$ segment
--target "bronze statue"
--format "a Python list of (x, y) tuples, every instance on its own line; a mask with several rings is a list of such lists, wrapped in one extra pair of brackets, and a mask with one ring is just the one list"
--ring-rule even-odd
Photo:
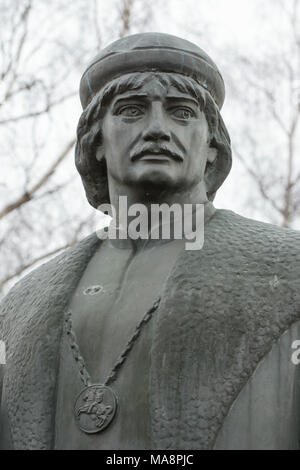
[(83, 110), (77, 129), (76, 163), (90, 203), (96, 208), (107, 202), (117, 207), (119, 198), (126, 196), (129, 206), (139, 203), (148, 208), (159, 204), (200, 205), (204, 207), (205, 235), (203, 249), (188, 251), (180, 238), (138, 240), (131, 236), (101, 240), (94, 234), (29, 274), (12, 289), (1, 305), (1, 334), (7, 348), (7, 363), (4, 369), (0, 423), (0, 448), (20, 449), (298, 449), (300, 427), (299, 368), (292, 359), (294, 343), (300, 339), (299, 233), (244, 218), (230, 211), (214, 209), (213, 198), (231, 169), (230, 139), (220, 113), (225, 97), (224, 83), (217, 66), (199, 47), (183, 39), (160, 33), (144, 33), (120, 39), (103, 50), (88, 67), (81, 80), (80, 93)]

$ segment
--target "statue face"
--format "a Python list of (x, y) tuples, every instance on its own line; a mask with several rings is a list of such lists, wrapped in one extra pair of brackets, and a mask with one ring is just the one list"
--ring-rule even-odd
[(97, 154), (99, 159), (104, 156), (107, 166), (108, 181), (112, 178), (119, 183), (136, 186), (154, 185), (169, 189), (186, 189), (198, 184), (203, 179), (207, 161), (214, 161), (216, 150), (209, 147), (209, 132), (206, 119), (196, 99), (188, 94), (180, 92), (173, 86), (166, 88), (153, 77), (139, 89), (125, 92), (114, 97), (108, 107), (103, 120), (102, 133), (102, 145)]

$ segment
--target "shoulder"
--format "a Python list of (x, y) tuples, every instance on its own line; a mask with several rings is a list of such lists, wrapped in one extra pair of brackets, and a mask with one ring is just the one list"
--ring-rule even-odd
[(289, 279), (299, 280), (300, 276), (300, 232), (295, 230), (280, 227), (270, 224), (246, 218), (227, 210), (217, 210), (209, 225), (208, 230), (206, 230), (205, 237), (210, 238), (210, 250), (219, 256), (222, 261), (228, 263), (229, 266), (234, 267), (238, 270), (242, 269), (246, 272), (252, 271), (257, 273), (257, 276), (274, 272), (277, 277), (282, 277)]
[(259, 236), (264, 236), (275, 238), (292, 238), (300, 240), (300, 231), (282, 227), (253, 219), (247, 218), (229, 210), (217, 209), (214, 217), (222, 224), (227, 228), (237, 228), (235, 229), (246, 231), (248, 235), (251, 234)]
[(218, 226), (218, 230), (222, 232), (224, 236), (231, 237), (236, 243), (239, 239), (244, 245), (248, 244), (255, 250), (259, 249), (279, 247), (282, 249), (298, 253), (300, 246), (300, 231), (281, 227), (271, 224), (247, 218), (227, 210), (216, 210), (214, 223)]
[(22, 312), (28, 311), (36, 309), (37, 304), (51, 303), (54, 295), (57, 298), (66, 296), (67, 290), (72, 288), (79, 280), (89, 260), (92, 256), (100, 241), (94, 233), (54, 258), (35, 269), (15, 284), (0, 304), (0, 339), (5, 333), (6, 320), (9, 318), (11, 320), (18, 315), (22, 315)]

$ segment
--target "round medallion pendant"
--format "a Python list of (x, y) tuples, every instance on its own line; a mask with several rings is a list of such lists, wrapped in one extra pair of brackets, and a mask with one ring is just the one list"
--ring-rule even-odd
[(74, 411), (75, 419), (80, 429), (87, 434), (93, 434), (104, 430), (112, 421), (115, 415), (117, 408), (117, 399), (115, 394), (109, 387), (102, 385), (92, 385), (85, 388), (78, 396), (75, 403)]

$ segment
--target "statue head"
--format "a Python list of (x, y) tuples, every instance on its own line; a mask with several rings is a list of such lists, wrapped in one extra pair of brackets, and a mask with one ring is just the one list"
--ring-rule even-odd
[(158, 33), (144, 33), (120, 39), (103, 50), (92, 62), (83, 75), (80, 86), (80, 94), (83, 110), (77, 129), (76, 166), (82, 178), (88, 200), (95, 207), (109, 202), (108, 173), (128, 184), (155, 184), (161, 187), (171, 186), (176, 190), (185, 185), (189, 186), (203, 177), (208, 199), (213, 200), (216, 192), (227, 176), (231, 167), (231, 157), (230, 138), (220, 114), (225, 95), (223, 80), (216, 66), (205, 52), (190, 42), (169, 35)]

